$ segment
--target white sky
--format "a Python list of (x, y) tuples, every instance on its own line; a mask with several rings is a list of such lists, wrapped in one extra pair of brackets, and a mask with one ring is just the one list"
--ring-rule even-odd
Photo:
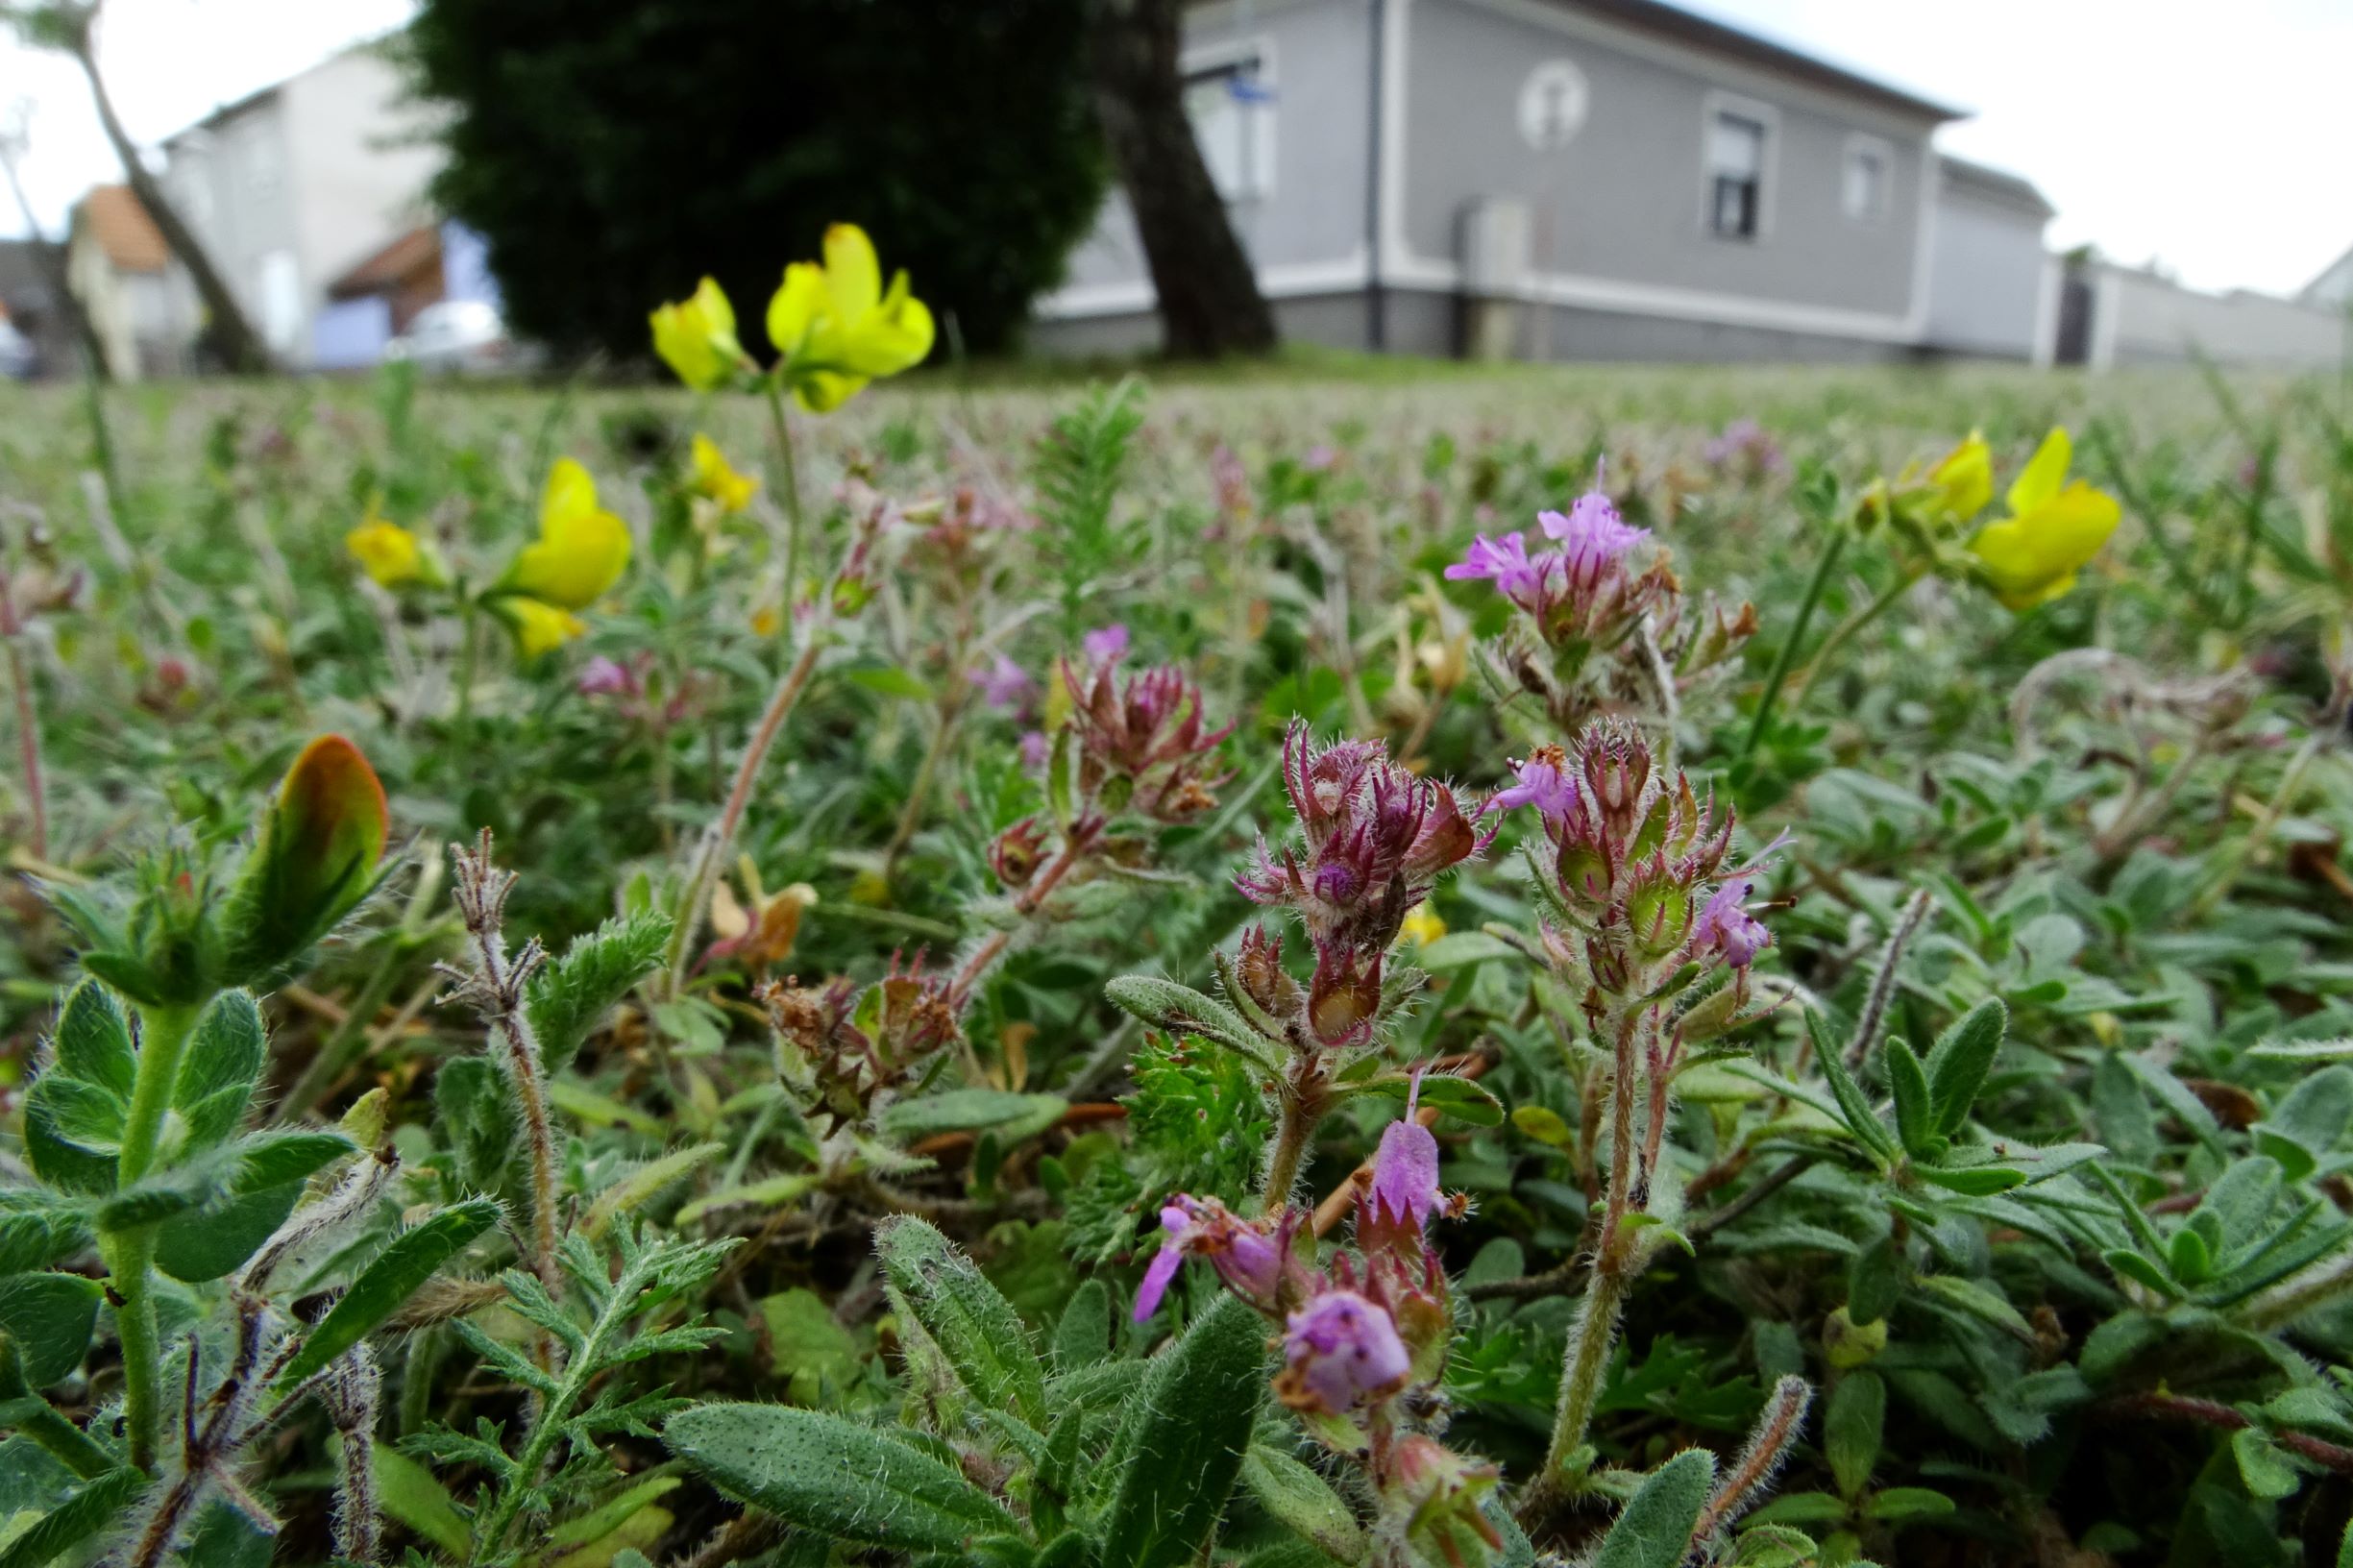
[[(2090, 242), (2125, 263), (2160, 260), (2192, 285), (2294, 291), (2353, 244), (2352, 125), (2344, 95), (2353, 61), (2353, 0), (1682, 0), (1689, 7), (1975, 114), (1941, 134), (1943, 149), (2027, 176), (2060, 210), (2048, 236), (2056, 248)], [(383, 33), (412, 13), (414, 0), (110, 0), (100, 48), (117, 103), (134, 135), (148, 143), (358, 38)], [(25, 176), (43, 222), (56, 232), (68, 206), (87, 185), (118, 177), (77, 71), (62, 58), (32, 53), (0, 40), (0, 122), (19, 99), (33, 104)], [(0, 201), (0, 235), (22, 232), (12, 205)]]

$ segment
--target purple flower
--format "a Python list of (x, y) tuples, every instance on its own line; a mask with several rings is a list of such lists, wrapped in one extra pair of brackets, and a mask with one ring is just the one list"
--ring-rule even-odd
[(1050, 755), (1050, 743), (1042, 730), (1031, 729), (1023, 733), (1019, 740), (1019, 748), (1025, 769), (1036, 770), (1044, 767)]
[(1304, 454), (1302, 466), (1310, 472), (1321, 473), (1330, 470), (1336, 463), (1336, 453), (1329, 444), (1316, 443)]
[(1559, 556), (1548, 554), (1532, 559), (1526, 550), (1524, 533), (1513, 531), (1497, 543), (1483, 533), (1477, 537), (1461, 562), (1445, 567), (1444, 576), (1451, 580), (1493, 579), (1496, 589), (1520, 607), (1536, 613), (1542, 601), (1548, 581), (1562, 564)]
[(1769, 930), (1746, 911), (1743, 903), (1752, 890), (1752, 883), (1744, 876), (1722, 884), (1709, 898), (1692, 928), (1692, 944), (1695, 950), (1715, 949), (1735, 968), (1746, 968), (1772, 939)]
[(634, 693), (638, 684), (630, 671), (609, 658), (600, 655), (591, 658), (583, 668), (576, 681), (576, 688), (582, 695), (623, 695)]
[(1573, 582), (1589, 587), (1633, 547), (1649, 537), (1649, 530), (1627, 526), (1611, 499), (1597, 488), (1579, 498), (1566, 516), (1550, 510), (1539, 515), (1539, 523), (1548, 537), (1561, 542), (1567, 576)]
[(1125, 654), (1130, 645), (1130, 632), (1123, 623), (1115, 623), (1083, 635), (1081, 645), (1084, 655), (1091, 664), (1100, 665), (1115, 663)]
[(989, 669), (972, 671), (970, 677), (978, 687), (985, 700), (991, 707), (1005, 711), (1017, 709), (1025, 701), (1033, 687), (1031, 676), (1002, 652), (994, 656), (993, 664)]
[(1287, 1364), (1285, 1396), (1298, 1406), (1338, 1415), (1395, 1390), (1410, 1373), (1410, 1358), (1387, 1311), (1351, 1289), (1331, 1289), (1288, 1316), (1284, 1347)]
[(1367, 1211), (1376, 1224), (1422, 1233), (1439, 1204), (1438, 1147), (1434, 1138), (1416, 1116), (1420, 1072), (1414, 1073), (1404, 1115), (1385, 1129), (1374, 1159), (1373, 1173), (1365, 1197)]
[(1270, 1229), (1239, 1219), (1215, 1199), (1201, 1200), (1180, 1193), (1160, 1211), (1165, 1238), (1140, 1286), (1133, 1315), (1140, 1324), (1154, 1313), (1187, 1256), (1207, 1257), (1229, 1288), (1255, 1304), (1271, 1308), (1288, 1253), (1293, 1218), (1287, 1213)]
[(1575, 809), (1579, 793), (1564, 751), (1558, 747), (1543, 747), (1513, 766), (1518, 782), (1492, 795), (1480, 814), (1532, 804), (1546, 821), (1564, 821)]

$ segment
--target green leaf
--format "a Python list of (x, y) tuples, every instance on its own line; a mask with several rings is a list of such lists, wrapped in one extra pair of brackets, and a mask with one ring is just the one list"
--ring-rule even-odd
[(1105, 986), (1105, 995), (1118, 1007), (1146, 1023), (1173, 1033), (1198, 1035), (1238, 1051), (1266, 1070), (1275, 1071), (1269, 1042), (1230, 1007), (1185, 986), (1157, 976), (1128, 975), (1113, 979)]
[(1815, 1043), (1815, 1058), (1834, 1096), (1841, 1117), (1864, 1148), (1883, 1169), (1894, 1166), (1900, 1156), (1900, 1147), (1875, 1114), (1863, 1093), (1840, 1061), (1835, 1045), (1826, 1042), (1826, 1031), (1819, 1027), (1812, 1014), (1808, 1015), (1808, 1032)]
[[(95, 1195), (112, 1192), (118, 1178), (117, 1149), (122, 1130), (123, 1103), (85, 1081), (45, 1072), (33, 1083), (22, 1103), (22, 1134), (28, 1162), (43, 1183), (58, 1191)], [(91, 1121), (93, 1106), (110, 1102), (116, 1108), (110, 1129)], [(86, 1138), (105, 1134), (98, 1148), (86, 1145), (72, 1135), (78, 1128)]]
[(2168, 1299), (2178, 1299), (2182, 1293), (2181, 1287), (2141, 1254), (2125, 1249), (2109, 1249), (2102, 1252), (2103, 1259), (2117, 1274), (2139, 1284)]
[(618, 1216), (630, 1213), (711, 1160), (726, 1152), (726, 1144), (715, 1141), (688, 1145), (639, 1166), (600, 1193), (578, 1226), (579, 1232), (592, 1240), (601, 1238)]
[(1271, 1517), (1339, 1563), (1362, 1561), (1370, 1547), (1369, 1539), (1350, 1507), (1314, 1469), (1283, 1452), (1262, 1444), (1252, 1446), (1243, 1458), (1239, 1476), (1244, 1486)]
[(36, 1389), (61, 1382), (79, 1368), (87, 1350), (103, 1290), (97, 1281), (70, 1274), (41, 1273), (0, 1278), (0, 1329), (18, 1348), (24, 1380)]
[(1256, 1313), (1235, 1296), (1223, 1295), (1195, 1321), (1175, 1347), (1152, 1360), (1136, 1410), (1115, 1497), (1106, 1517), (1099, 1561), (1130, 1568), (1173, 1568), (1194, 1561), (1213, 1531), (1236, 1481), (1265, 1389), (1264, 1327)]
[(357, 747), (342, 736), (331, 734), (314, 738), (295, 759), (263, 819), (231, 900), (230, 928), (233, 932), (230, 974), (236, 983), (265, 985), (286, 972), (372, 891), (389, 831), (386, 796), (379, 778)]
[[(354, 1152), (355, 1146), (342, 1133), (288, 1131), (255, 1134), (214, 1152), (213, 1168), (228, 1172), (217, 1196), (199, 1214), (184, 1222), (162, 1223), (156, 1228), (156, 1266), (172, 1278), (190, 1284), (220, 1278), (239, 1266), (283, 1223), (302, 1194), (307, 1178), (326, 1164)], [(194, 1173), (173, 1173), (180, 1181)]]
[(2243, 1428), (2232, 1434), (2231, 1448), (2242, 1478), (2249, 1493), (2258, 1498), (2276, 1501), (2292, 1495), (2302, 1484), (2303, 1476), (2288, 1456), (2260, 1428)]
[(976, 1536), (1017, 1531), (1017, 1524), (998, 1504), (936, 1457), (839, 1416), (812, 1410), (748, 1404), (713, 1403), (684, 1409), (669, 1418), (663, 1436), (670, 1449), (724, 1493), (775, 1514), (786, 1522), (829, 1537), (897, 1551), (958, 1553)]
[(1691, 1551), (1691, 1536), (1715, 1482), (1715, 1458), (1711, 1452), (1689, 1448), (1678, 1454), (1646, 1477), (1609, 1530), (1592, 1561), (1591, 1568), (1681, 1568)]
[(625, 1127), (633, 1131), (658, 1137), (666, 1131), (662, 1122), (648, 1113), (601, 1095), (575, 1079), (554, 1078), (548, 1085), (549, 1098), (556, 1108), (591, 1126)]
[(126, 1465), (90, 1481), (18, 1534), (0, 1553), (0, 1568), (40, 1568), (71, 1550), (99, 1538), (116, 1524), (148, 1482), (142, 1472)]
[(187, 1149), (195, 1152), (217, 1146), (238, 1129), (267, 1061), (266, 1028), (257, 1002), (250, 992), (240, 990), (222, 992), (204, 1011), (193, 1029), (174, 1090), (174, 1104), (187, 1124)]
[(1520, 953), (1510, 944), (1483, 932), (1467, 931), (1448, 934), (1419, 948), (1414, 954), (1414, 962), (1421, 968), (1432, 972), (1441, 972), (1495, 960), (1516, 959)]
[(897, 697), (913, 700), (929, 700), (935, 694), (931, 686), (910, 671), (896, 666), (854, 668), (845, 674), (849, 681), (881, 695)]
[(1949, 1497), (1933, 1489), (1915, 1487), (1891, 1487), (1877, 1493), (1869, 1500), (1862, 1510), (1865, 1518), (1881, 1523), (1900, 1523), (1950, 1515), (1956, 1511), (1956, 1506)]
[(135, 1060), (129, 1022), (115, 994), (95, 980), (83, 980), (68, 994), (50, 1042), (53, 1055), (49, 1071), (79, 1079), (106, 1090), (127, 1101), (133, 1090), (135, 1074)]
[(1943, 1152), (1934, 1127), (1929, 1086), (1921, 1062), (1905, 1040), (1893, 1037), (1885, 1042), (1883, 1061), (1894, 1101), (1899, 1138), (1906, 1151), (1917, 1159), (1931, 1160)]
[(451, 1173), (460, 1190), (495, 1193), (502, 1189), (520, 1134), (520, 1122), (502, 1072), (484, 1057), (469, 1055), (451, 1058), (436, 1069), (433, 1087), (434, 1129), (436, 1142), (451, 1152)]
[(1779, 1525), (1826, 1525), (1843, 1522), (1850, 1514), (1848, 1504), (1839, 1497), (1821, 1491), (1784, 1493), (1773, 1499), (1749, 1516), (1746, 1525), (1751, 1529)]
[(548, 1531), (545, 1544), (555, 1552), (567, 1551), (601, 1540), (622, 1527), (650, 1504), (684, 1483), (680, 1477), (656, 1475), (628, 1487), (606, 1502)]
[(1940, 1188), (1967, 1196), (1990, 1196), (2025, 1185), (2028, 1179), (2025, 1172), (2010, 1167), (1993, 1164), (1958, 1167), (1919, 1164), (1913, 1167), (1914, 1173), (1923, 1180)]
[(1946, 1030), (1932, 1045), (1925, 1064), (1934, 1131), (1949, 1137), (1962, 1127), (2001, 1046), (2007, 1024), (2007, 1010), (1998, 998), (1988, 998)]
[(828, 1385), (841, 1389), (855, 1377), (862, 1361), (858, 1338), (835, 1317), (831, 1305), (814, 1290), (797, 1286), (762, 1299), (759, 1304), (774, 1371), (787, 1380), (794, 1401), (808, 1406), (819, 1406)]
[(1052, 1360), (1057, 1372), (1066, 1372), (1103, 1360), (1109, 1353), (1112, 1328), (1112, 1304), (1109, 1289), (1102, 1280), (1090, 1279), (1073, 1291), (1056, 1324), (1051, 1344)]
[(886, 1107), (879, 1118), (880, 1131), (895, 1140), (906, 1142), (945, 1132), (994, 1130), (1004, 1144), (1018, 1143), (1051, 1127), (1068, 1112), (1068, 1102), (1061, 1096), (1047, 1093), (1023, 1093), (977, 1088), (953, 1090), (900, 1101)]
[(1840, 1493), (1851, 1500), (1866, 1488), (1880, 1453), (1886, 1404), (1885, 1384), (1873, 1372), (1858, 1369), (1842, 1376), (1829, 1400), (1824, 1425), (1825, 1448)]
[(533, 975), (525, 998), (526, 1017), (540, 1047), (544, 1068), (550, 1075), (567, 1066), (606, 1012), (660, 964), (673, 928), (669, 915), (647, 909), (608, 919), (593, 931), (575, 940), (561, 956)]
[(355, 1345), (389, 1317), (450, 1261), (498, 1219), (498, 1206), (488, 1199), (476, 1198), (447, 1209), (391, 1239), (311, 1331), (279, 1378), (280, 1389), (290, 1388)]
[[(1475, 1080), (1444, 1075), (1425, 1075), (1421, 1080), (1418, 1104), (1437, 1108), (1445, 1114), (1473, 1126), (1491, 1127), (1502, 1124), (1505, 1109), (1496, 1095)], [(1362, 1086), (1361, 1092), (1380, 1094), (1403, 1102), (1408, 1100), (1412, 1081), (1409, 1075), (1393, 1075), (1375, 1079)]]
[(1034, 1427), (1043, 1426), (1043, 1372), (1014, 1305), (937, 1228), (913, 1216), (893, 1216), (876, 1227), (875, 1248), (898, 1306), (928, 1334), (965, 1386), (982, 1405), (1017, 1414)]
[(379, 1441), (373, 1447), (373, 1469), (382, 1511), (453, 1559), (463, 1560), (471, 1546), (471, 1526), (452, 1497), (424, 1464)]

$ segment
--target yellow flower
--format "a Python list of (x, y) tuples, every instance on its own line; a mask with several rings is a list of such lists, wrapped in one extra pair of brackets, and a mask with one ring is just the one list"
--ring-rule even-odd
[(874, 379), (895, 375), (918, 364), (930, 353), (935, 325), (927, 306), (912, 296), (904, 270), (894, 275), (886, 294), (874, 247), (864, 232), (852, 224), (836, 224), (824, 234), (824, 262), (792, 262), (768, 308), (767, 327), (797, 403), (810, 411), (823, 413), (839, 406)]
[(698, 390), (711, 390), (731, 381), (747, 359), (736, 335), (736, 321), (730, 301), (713, 279), (705, 276), (688, 301), (663, 304), (650, 315), (655, 350), (685, 384)]
[(2118, 526), (2121, 512), (2116, 500), (2081, 479), (2067, 482), (2072, 446), (2065, 429), (2053, 429), (2010, 488), (2007, 499), (2011, 516), (1981, 528), (1970, 544), (2003, 604), (2017, 612), (2064, 595), (2073, 586), (2078, 570), (2095, 556)]
[(358, 561), (367, 575), (380, 586), (394, 588), (417, 581), (423, 574), (424, 551), (417, 536), (407, 529), (375, 515), (371, 510), (368, 520), (346, 534), (347, 549)]
[(550, 473), (541, 506), (539, 538), (519, 552), (493, 592), (527, 596), (566, 611), (584, 608), (609, 590), (626, 568), (631, 547), (627, 527), (619, 517), (600, 507), (593, 478), (579, 463), (568, 457), (558, 459)]
[(510, 596), (491, 600), (492, 611), (505, 621), (515, 637), (519, 651), (527, 658), (546, 653), (585, 633), (586, 625), (576, 615), (531, 597)]
[(706, 434), (697, 433), (692, 440), (690, 488), (698, 495), (713, 501), (723, 514), (731, 514), (745, 510), (759, 488), (759, 479), (734, 471), (720, 448)]
[(1992, 453), (1981, 432), (1973, 430), (1970, 437), (1929, 469), (1927, 478), (1934, 491), (1935, 502), (1941, 512), (1962, 522), (1974, 517), (1991, 502), (1993, 492)]
[(1398, 940), (1400, 945), (1409, 944), (1415, 947), (1426, 947), (1446, 935), (1447, 927), (1426, 900), (1414, 907), (1402, 922)]

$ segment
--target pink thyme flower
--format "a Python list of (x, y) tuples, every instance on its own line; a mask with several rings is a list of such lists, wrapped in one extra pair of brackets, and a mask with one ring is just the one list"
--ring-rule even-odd
[(1027, 699), (1034, 683), (1028, 674), (1002, 652), (995, 654), (992, 667), (973, 671), (970, 677), (989, 705), (1001, 711), (1016, 710)]
[(1050, 755), (1050, 742), (1042, 730), (1032, 729), (1024, 732), (1019, 739), (1019, 748), (1025, 769), (1036, 770), (1044, 767)]
[(1295, 1407), (1337, 1415), (1387, 1395), (1403, 1384), (1411, 1370), (1410, 1357), (1387, 1311), (1351, 1289), (1330, 1289), (1288, 1316), (1284, 1345), (1287, 1367), (1277, 1386), (1284, 1399)]
[(1416, 1235), (1423, 1231), (1440, 1204), (1438, 1146), (1433, 1134), (1421, 1124), (1416, 1113), (1421, 1073), (1417, 1071), (1412, 1079), (1404, 1115), (1384, 1130), (1374, 1160), (1373, 1174), (1364, 1198), (1367, 1213), (1376, 1224), (1400, 1230), (1409, 1225)]
[(1130, 645), (1130, 632), (1123, 623), (1113, 623), (1105, 626), (1084, 634), (1081, 639), (1082, 652), (1091, 664), (1098, 666), (1115, 663), (1126, 653)]
[(1544, 746), (1512, 766), (1518, 782), (1494, 793), (1482, 809), (1481, 815), (1526, 805), (1534, 806), (1540, 817), (1549, 821), (1565, 820), (1576, 807), (1579, 793), (1563, 748)]
[(1478, 535), (1461, 562), (1446, 566), (1443, 576), (1450, 580), (1493, 579), (1497, 590), (1516, 605), (1532, 613), (1539, 613), (1549, 582), (1563, 565), (1559, 556), (1551, 552), (1532, 559), (1527, 552), (1524, 534), (1516, 531), (1505, 535), (1499, 543), (1483, 534)]
[(608, 657), (598, 655), (588, 661), (577, 677), (576, 688), (583, 695), (615, 695), (635, 694), (638, 681), (629, 670)]
[(1712, 894), (1693, 925), (1691, 937), (1694, 951), (1716, 950), (1735, 968), (1746, 968), (1772, 939), (1768, 929), (1746, 911), (1745, 900), (1752, 890), (1752, 883), (1745, 878), (1725, 882)]
[(1203, 1200), (1180, 1193), (1160, 1211), (1164, 1239), (1139, 1287), (1133, 1317), (1140, 1324), (1154, 1313), (1187, 1256), (1207, 1258), (1229, 1288), (1255, 1305), (1271, 1310), (1289, 1251), (1289, 1237), (1296, 1220), (1287, 1213), (1272, 1226), (1240, 1220), (1214, 1198)]
[(1568, 581), (1587, 591), (1632, 548), (1650, 536), (1649, 530), (1627, 526), (1611, 499), (1598, 488), (1580, 497), (1566, 516), (1554, 510), (1539, 514), (1539, 523), (1547, 536), (1561, 543)]

